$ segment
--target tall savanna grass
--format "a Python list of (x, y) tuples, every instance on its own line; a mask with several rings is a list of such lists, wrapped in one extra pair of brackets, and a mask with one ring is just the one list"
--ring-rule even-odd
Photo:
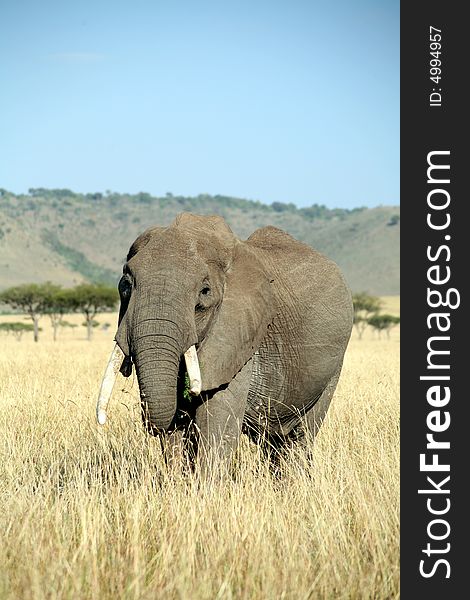
[(35, 345), (28, 335), (20, 343), (6, 335), (0, 339), (0, 599), (125, 599), (186, 598), (306, 599), (359, 598), (387, 599), (398, 597), (399, 465), (398, 330), (393, 331), (390, 340), (380, 340), (368, 332), (360, 342), (353, 334), (340, 382), (327, 418), (314, 445), (310, 461), (303, 449), (294, 450), (283, 467), (283, 478), (272, 478), (256, 447), (244, 439), (237, 457), (235, 476), (228, 482), (200, 481), (164, 466), (159, 441), (146, 435), (140, 423), (137, 381), (119, 378), (109, 409), (109, 420), (104, 429), (95, 424), (94, 405), (103, 370), (112, 345), (112, 332), (98, 331), (92, 343), (84, 340), (84, 328), (62, 333), (54, 344), (44, 318), (42, 339)]

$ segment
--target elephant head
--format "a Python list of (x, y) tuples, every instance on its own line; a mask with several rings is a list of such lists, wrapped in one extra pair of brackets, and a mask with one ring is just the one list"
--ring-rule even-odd
[(135, 365), (145, 419), (151, 432), (167, 431), (174, 418), (177, 407), (177, 384), (182, 356), (187, 353), (187, 361), (196, 365), (196, 375), (189, 373), (193, 380), (197, 380), (197, 361), (200, 369), (200, 385), (195, 384), (193, 391), (214, 390), (228, 384), (257, 350), (276, 312), (276, 304), (271, 285), (272, 279), (254, 250), (236, 238), (221, 217), (201, 217), (183, 212), (168, 228), (155, 227), (144, 232), (131, 246), (119, 285), (121, 302), (116, 340), (117, 346), (108, 369), (116, 372), (124, 355), (121, 371), (125, 376), (131, 373), (131, 360)]

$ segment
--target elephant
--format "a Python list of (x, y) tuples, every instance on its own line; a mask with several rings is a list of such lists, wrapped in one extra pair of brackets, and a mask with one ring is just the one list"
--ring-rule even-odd
[(222, 217), (180, 213), (168, 227), (155, 226), (148, 229), (137, 238), (130, 248), (119, 284), (120, 306), (115, 344), (103, 381), (97, 406), (98, 422), (105, 423), (107, 405), (117, 372), (129, 377), (135, 366), (140, 393), (143, 421), (149, 433), (169, 440), (169, 433), (179, 431), (191, 453), (193, 464), (207, 470), (216, 460), (223, 465), (237, 447), (242, 432), (261, 445), (272, 458), (295, 442), (316, 434), (325, 416), (339, 378), (353, 323), (353, 314), (351, 293), (339, 268), (333, 261), (280, 229), (270, 226), (258, 229), (244, 242), (235, 235)]

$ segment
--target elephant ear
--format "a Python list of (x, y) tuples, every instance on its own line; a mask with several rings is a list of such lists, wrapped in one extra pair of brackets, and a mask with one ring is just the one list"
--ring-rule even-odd
[(223, 299), (214, 323), (199, 348), (198, 353), (203, 390), (212, 390), (230, 382), (257, 350), (266, 334), (267, 328), (276, 314), (277, 306), (271, 283), (272, 281), (253, 249), (239, 241), (234, 247), (231, 265), (227, 273)]

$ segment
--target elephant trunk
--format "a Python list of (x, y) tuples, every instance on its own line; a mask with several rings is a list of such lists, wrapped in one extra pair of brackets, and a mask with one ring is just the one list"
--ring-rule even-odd
[(177, 410), (177, 385), (180, 361), (183, 354), (188, 348), (190, 337), (189, 332), (180, 330), (176, 319), (166, 318), (152, 318), (140, 319), (133, 332), (132, 341), (132, 349), (140, 391), (143, 420), (151, 433), (156, 433), (168, 430)]
[(177, 398), (177, 383), (180, 355), (179, 351), (164, 334), (153, 333), (135, 340), (134, 357), (140, 392), (143, 418), (149, 430), (154, 433), (168, 429), (176, 412)]

